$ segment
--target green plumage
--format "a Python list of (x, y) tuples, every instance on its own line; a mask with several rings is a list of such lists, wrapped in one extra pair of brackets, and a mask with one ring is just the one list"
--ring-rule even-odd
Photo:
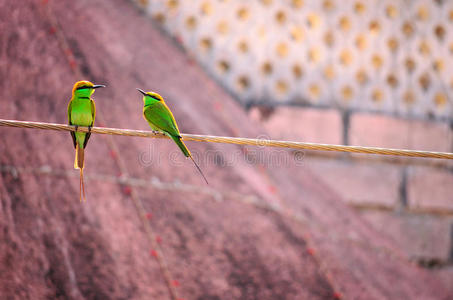
[(171, 112), (165, 103), (161, 101), (157, 102), (149, 104), (146, 106), (144, 106), (143, 113), (145, 118), (149, 124), (152, 129), (158, 131), (163, 132), (171, 138), (178, 146), (186, 157), (190, 157), (190, 152), (181, 140), (180, 133), (178, 127), (174, 118)]
[[(74, 96), (71, 100), (68, 106), (68, 117), (70, 125), (85, 126), (93, 126), (95, 119), (96, 112), (95, 105), (93, 100), (87, 97), (80, 97)], [(73, 136), (74, 148), (78, 144), (80, 148), (85, 148), (91, 133), (77, 132), (71, 132)]]
[[(96, 111), (95, 104), (91, 97), (95, 88), (104, 87), (104, 85), (95, 85), (88, 81), (79, 81), (74, 84), (72, 92), (72, 96), (68, 106), (68, 122), (70, 125), (92, 127), (95, 121)], [(90, 137), (91, 133), (80, 132), (76, 131), (76, 132), (71, 131), (74, 146), (76, 150), (74, 165), (74, 169), (80, 169), (80, 201), (82, 201), (82, 192), (84, 199), (85, 197), (83, 178), (84, 158), (84, 150)]]
[(153, 130), (162, 132), (171, 138), (177, 145), (186, 157), (190, 158), (193, 162), (195, 166), (202, 176), (207, 184), (208, 182), (206, 178), (200, 168), (194, 160), (190, 152), (186, 146), (183, 142), (176, 122), (174, 117), (172, 113), (166, 104), (164, 100), (158, 93), (152, 92), (145, 92), (139, 89), (138, 89), (143, 95), (144, 106), (143, 109), (143, 114), (145, 119)]

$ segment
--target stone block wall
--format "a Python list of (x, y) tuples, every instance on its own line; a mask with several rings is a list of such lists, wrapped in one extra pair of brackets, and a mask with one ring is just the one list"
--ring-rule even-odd
[[(368, 155), (313, 152), (306, 151), (304, 166), (314, 171), (338, 193), (344, 201), (356, 209), (378, 230), (391, 238), (415, 261), (424, 266), (447, 266), (453, 262), (453, 162), (443, 160), (387, 157)], [(274, 108), (254, 107), (249, 110), (250, 117), (263, 124), (270, 134), (270, 138), (310, 142), (386, 147), (453, 152), (453, 131), (449, 124), (444, 122), (413, 120), (375, 114), (356, 113), (345, 116), (338, 110), (301, 107), (278, 107)]]

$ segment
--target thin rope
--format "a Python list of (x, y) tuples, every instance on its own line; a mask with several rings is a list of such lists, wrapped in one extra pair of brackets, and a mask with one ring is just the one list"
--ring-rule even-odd
[[(372, 147), (354, 146), (327, 144), (300, 142), (245, 138), (229, 137), (203, 135), (185, 134), (181, 134), (184, 141), (191, 141), (249, 145), (271, 147), (279, 147), (284, 148), (329, 151), (386, 155), (446, 159), (453, 159), (453, 153), (443, 152), (435, 152), (415, 150), (397, 149)], [(0, 119), (0, 126), (44, 129), (48, 130), (75, 131), (75, 126), (62, 124), (37, 122), (10, 120)], [(100, 127), (92, 127), (90, 131), (93, 133), (129, 136), (159, 138), (169, 138), (160, 132), (153, 131), (149, 131)], [(84, 132), (89, 132), (88, 127), (83, 127), (79, 126), (77, 131)]]

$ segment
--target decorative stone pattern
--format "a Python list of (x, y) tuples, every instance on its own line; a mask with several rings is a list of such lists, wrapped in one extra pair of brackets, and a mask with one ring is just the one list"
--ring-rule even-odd
[(353, 0), (294, 0), (290, 1), (262, 0), (245, 1), (231, 0), (195, 0), (191, 1), (171, 0), (140, 0), (142, 4), (151, 15), (194, 56), (201, 65), (244, 103), (302, 103), (306, 105), (334, 107), (362, 111), (376, 111), (411, 117), (433, 117), (443, 119), (451, 118), (452, 110), (451, 96), (453, 87), (453, 1)]

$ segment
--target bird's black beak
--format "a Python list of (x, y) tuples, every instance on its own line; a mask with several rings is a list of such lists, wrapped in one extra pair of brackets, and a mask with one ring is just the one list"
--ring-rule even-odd
[(136, 89), (145, 96), (147, 96), (146, 92), (145, 92), (142, 90), (138, 88)]
[(94, 89), (107, 87), (104, 85), (93, 85), (92, 89), (93, 88)]

